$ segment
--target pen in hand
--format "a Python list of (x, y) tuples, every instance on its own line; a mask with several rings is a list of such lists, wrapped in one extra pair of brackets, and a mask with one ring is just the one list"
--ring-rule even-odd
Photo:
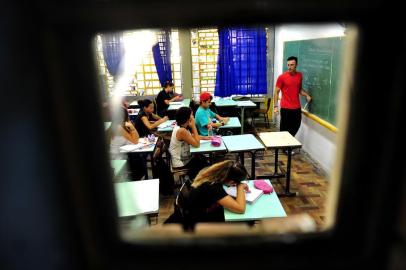
[(245, 184), (244, 190), (245, 188), (246, 193), (250, 193), (251, 192), (249, 188), (248, 184)]

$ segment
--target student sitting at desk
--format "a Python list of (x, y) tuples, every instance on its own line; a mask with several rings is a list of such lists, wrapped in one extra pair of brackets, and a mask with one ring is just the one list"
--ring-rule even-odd
[[(224, 126), (230, 119), (227, 117), (223, 117), (211, 111), (209, 107), (211, 103), (212, 97), (209, 92), (204, 92), (200, 94), (200, 105), (196, 112), (196, 126), (200, 135), (207, 136), (210, 130), (219, 128), (220, 126)], [(219, 121), (214, 123), (213, 118), (217, 118)]]
[[(123, 160), (127, 159), (126, 154), (120, 153), (120, 147), (125, 145), (132, 144), (137, 144), (139, 141), (139, 135), (137, 131), (129, 119), (127, 108), (121, 107), (117, 116), (112, 117), (112, 123), (107, 133), (110, 135), (110, 151), (112, 159), (119, 159)], [(129, 165), (132, 175), (133, 180), (138, 180), (142, 178), (145, 174), (147, 169), (146, 162), (146, 158), (142, 154), (128, 153), (128, 159)]]
[(151, 101), (147, 99), (143, 100), (139, 100), (138, 103), (140, 105), (141, 109), (139, 113), (135, 122), (135, 126), (141, 138), (149, 135), (153, 133), (150, 131), (168, 120), (168, 117), (166, 116), (162, 118), (157, 115), (153, 113), (154, 109), (153, 105)]
[(158, 93), (156, 100), (157, 106), (157, 113), (160, 117), (164, 117), (166, 114), (170, 102), (174, 101), (179, 100), (181, 99), (181, 95), (176, 94), (173, 90), (174, 84), (171, 82), (167, 81), (164, 85), (162, 90)]
[[(175, 207), (175, 213), (168, 218), (164, 223), (183, 223), (186, 227), (194, 224), (198, 222), (224, 222), (224, 207), (230, 211), (243, 214), (245, 212), (246, 204), (245, 192), (249, 190), (246, 184), (240, 182), (246, 179), (247, 173), (244, 167), (239, 163), (228, 160), (224, 160), (200, 171), (196, 178), (187, 192), (181, 191), (179, 195), (184, 197), (176, 199), (184, 205), (179, 205), (180, 209)], [(237, 196), (234, 198), (227, 194), (222, 185), (232, 186), (237, 185)], [(182, 216), (182, 213), (187, 213), (187, 216)], [(184, 224), (186, 222), (191, 224)]]
[(169, 150), (171, 155), (172, 167), (175, 169), (188, 169), (187, 174), (192, 181), (200, 170), (207, 166), (208, 166), (207, 160), (202, 156), (191, 156), (190, 145), (194, 147), (200, 147), (200, 140), (210, 140), (212, 137), (203, 136), (199, 136), (196, 127), (192, 111), (189, 107), (180, 107), (176, 114), (176, 125), (172, 133)]

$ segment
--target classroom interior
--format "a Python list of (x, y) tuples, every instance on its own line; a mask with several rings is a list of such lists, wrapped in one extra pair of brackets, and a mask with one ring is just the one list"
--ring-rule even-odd
[[(345, 23), (328, 23), (324, 24), (289, 24), (233, 28), (241, 33), (245, 30), (264, 34), (262, 57), (255, 55), (255, 61), (265, 61), (263, 78), (267, 81), (262, 85), (253, 84), (243, 91), (220, 92), (217, 80), (222, 79), (217, 76), (220, 51), (219, 30), (215, 27), (209, 28), (173, 29), (167, 30), (147, 29), (110, 33), (98, 33), (94, 39), (94, 48), (106, 131), (110, 126), (111, 116), (114, 109), (122, 106), (123, 99), (127, 103), (130, 120), (134, 123), (140, 110), (138, 100), (147, 99), (154, 101), (156, 96), (162, 89), (162, 84), (152, 47), (162, 40), (170, 42), (170, 71), (175, 93), (182, 95), (188, 102), (186, 106), (198, 106), (198, 97), (203, 92), (209, 92), (214, 96), (217, 112), (238, 119), (239, 128), (232, 128), (221, 135), (253, 134), (262, 144), (259, 134), (265, 132), (279, 132), (279, 114), (273, 113), (275, 83), (279, 75), (286, 71), (286, 57), (296, 55), (299, 59), (297, 70), (304, 73), (303, 87), (314, 97), (310, 109), (305, 99), (301, 99), (302, 111), (301, 126), (295, 137), (302, 144), (293, 150), (293, 154), (288, 164), (288, 155), (281, 150), (277, 154), (282, 172), (291, 163), (290, 184), (291, 196), (282, 196), (286, 185), (286, 178), (274, 178), (271, 182), (277, 194), (282, 194), (279, 198), (284, 213), (268, 218), (280, 221), (283, 216), (294, 216), (292, 223), (309, 232), (326, 230), (334, 224), (334, 199), (338, 184), (331, 185), (332, 172), (337, 165), (337, 137), (339, 133), (338, 123), (339, 113), (345, 114), (345, 106), (341, 106), (344, 102), (348, 85), (339, 84), (342, 72), (345, 59), (344, 55), (351, 55), (355, 42), (356, 28)], [(172, 225), (163, 225), (174, 211), (175, 201), (183, 182), (181, 178), (174, 174), (175, 185), (172, 193), (153, 197), (159, 204), (159, 209), (137, 211), (138, 205), (148, 193), (138, 194), (123, 191), (124, 187), (115, 193), (119, 209), (119, 222), (123, 235), (145, 235), (150, 229), (154, 235), (157, 230), (180, 230)], [(266, 148), (254, 154), (256, 158), (254, 168), (256, 175), (272, 175), (275, 170), (275, 150)], [(113, 181), (117, 187), (121, 183), (131, 181), (131, 171), (123, 160), (119, 168), (113, 167)], [(237, 100), (242, 97), (256, 105), (245, 109), (245, 114), (241, 114), (240, 108), (231, 106), (220, 106), (223, 100)], [(238, 153), (222, 152), (213, 155), (211, 164), (224, 160), (241, 160)], [(165, 130), (168, 124), (153, 131), (156, 136), (164, 138), (168, 148), (172, 132)], [(247, 227), (236, 233), (245, 233), (256, 230), (265, 218), (253, 218)], [(120, 67), (112, 55), (120, 38), (124, 49)], [(152, 156), (146, 156), (149, 175), (141, 180), (153, 179), (156, 174), (153, 169)], [(252, 169), (252, 154), (244, 153), (244, 166), (250, 173)], [(258, 74), (248, 71), (244, 76), (250, 76), (246, 80), (258, 80)], [(349, 46), (346, 42), (349, 31), (354, 34)], [(163, 155), (170, 167), (168, 151)], [(246, 45), (238, 41), (236, 47)], [(169, 118), (174, 119), (174, 110)], [(215, 235), (218, 228), (211, 230)], [(248, 33), (240, 39), (249, 37)], [(234, 222), (225, 222), (231, 226)], [(257, 86), (263, 88), (253, 90)], [(133, 197), (139, 195), (139, 200)]]
[[(393, 0), (361, 1), (341, 0), (322, 1), (312, 0), (290, 1), (279, 0), (171, 1), (44, 1), (7, 1), (0, 10), (0, 30), (3, 38), (0, 47), (0, 71), (2, 95), (0, 166), (0, 269), (241, 269), (254, 268), (291, 269), (348, 269), (391, 270), (406, 269), (406, 183), (404, 131), (406, 70), (406, 36), (399, 30), (395, 35), (392, 30), (403, 26), (403, 11)], [(274, 51), (267, 55), (267, 97), (271, 97), (277, 76), (284, 70), (284, 49), (292, 50), (302, 43), (306, 49), (316, 39), (351, 40), (352, 46), (345, 54), (342, 73), (343, 90), (333, 107), (338, 109), (335, 121), (320, 112), (316, 102), (302, 112), (302, 123), (296, 138), (303, 146), (292, 157), (292, 175), (290, 191), (299, 193), (292, 197), (272, 196), (287, 216), (263, 219), (247, 226), (238, 222), (225, 222), (221, 224), (200, 224), (193, 233), (184, 231), (178, 226), (161, 225), (173, 209), (174, 196), (155, 195), (158, 215), (121, 218), (116, 183), (143, 183), (149, 180), (128, 181), (128, 170), (115, 179), (105, 127), (104, 103), (108, 95), (100, 73), (97, 55), (97, 36), (106, 33), (132, 32), (143, 29), (156, 30), (165, 27), (179, 32), (179, 61), (188, 61), (191, 68), (188, 75), (180, 62), (180, 79), (175, 84), (175, 90), (192, 100), (195, 96), (193, 77), (193, 55), (184, 52), (182, 29), (213, 29), (216, 25), (222, 27), (263, 25), (267, 29)], [(262, 115), (252, 118), (248, 108), (243, 119), (241, 108), (236, 117), (244, 127), (244, 135), (251, 135), (265, 147), (260, 132), (278, 132), (278, 117), (269, 113), (270, 126), (264, 123)], [(273, 171), (274, 150), (257, 151), (254, 166), (256, 175)], [(286, 180), (271, 180), (276, 194), (284, 192)], [(252, 172), (252, 155), (243, 156), (248, 172)], [(229, 153), (214, 157), (237, 159), (237, 153)], [(136, 92), (134, 81), (127, 84), (124, 90)], [(287, 165), (287, 156), (279, 152), (281, 164)], [(148, 161), (149, 179), (154, 171)], [(131, 102), (138, 97), (124, 94)], [(350, 31), (350, 24), (357, 27), (356, 33)], [(299, 60), (298, 71), (306, 63)], [(264, 100), (265, 96), (256, 96), (251, 99)], [(313, 72), (308, 64), (306, 74)], [(324, 100), (332, 100), (324, 96), (318, 96)]]

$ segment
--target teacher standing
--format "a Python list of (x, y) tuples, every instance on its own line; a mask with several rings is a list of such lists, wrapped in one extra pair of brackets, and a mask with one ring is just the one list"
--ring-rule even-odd
[(296, 70), (298, 62), (298, 57), (292, 56), (287, 59), (287, 64), (288, 70), (278, 77), (276, 84), (275, 90), (274, 101), (274, 113), (279, 113), (279, 108), (278, 103), (280, 90), (282, 93), (280, 107), (280, 131), (287, 131), (293, 136), (295, 136), (301, 124), (301, 107), (300, 102), (299, 95), (305, 96), (307, 101), (310, 102), (312, 98), (302, 87), (302, 81), (303, 77), (302, 73)]

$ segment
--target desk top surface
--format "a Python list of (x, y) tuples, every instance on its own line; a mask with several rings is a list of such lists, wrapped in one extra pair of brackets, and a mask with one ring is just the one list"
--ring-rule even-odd
[(114, 171), (114, 176), (116, 176), (122, 171), (125, 166), (125, 165), (127, 162), (127, 160), (111, 160), (111, 165)]
[(178, 101), (170, 102), (169, 106), (167, 110), (176, 110), (182, 107), (189, 107), (190, 103), (190, 99), (183, 99), (182, 101)]
[(236, 102), (238, 107), (244, 107), (253, 108), (258, 106), (253, 102), (251, 100), (248, 100), (244, 101), (238, 101)]
[(235, 128), (240, 128), (241, 126), (241, 124), (238, 118), (239, 117), (230, 117), (228, 122), (224, 126), (220, 126), (220, 129)]
[(265, 148), (262, 144), (254, 135), (250, 134), (242, 134), (244, 135), (239, 135), (223, 136), (222, 138), (229, 152), (237, 152), (253, 150), (264, 150)]
[(152, 153), (154, 150), (158, 139), (159, 138), (155, 137), (155, 142), (151, 142), (145, 137), (139, 139), (139, 143), (137, 144), (130, 144), (120, 147), (120, 153), (128, 153), (132, 152), (145, 153)]
[(168, 120), (165, 122), (160, 124), (157, 129), (160, 132), (171, 132), (174, 128), (176, 124), (176, 120)]
[(115, 191), (118, 207), (119, 217), (133, 216), (143, 214), (149, 214), (158, 213), (159, 209), (159, 179), (152, 179), (148, 180), (135, 181), (127, 182), (115, 183)]
[(202, 140), (201, 139), (200, 147), (196, 148), (192, 146), (190, 148), (191, 153), (205, 153), (218, 152), (227, 151), (227, 149), (224, 143), (224, 141), (222, 141), (220, 146), (216, 147), (212, 145), (210, 140), (202, 142)]
[[(274, 190), (271, 194), (262, 194), (257, 200), (252, 203), (246, 203), (246, 210), (244, 214), (239, 214), (231, 212), (224, 208), (224, 213), (225, 221), (242, 221), (257, 220), (275, 217), (287, 217), (286, 213), (282, 206), (276, 193)], [(253, 181), (248, 181), (249, 188), (254, 190)], [(271, 185), (270, 180), (266, 180), (267, 183)]]
[(214, 98), (213, 101), (217, 107), (226, 107), (237, 106), (237, 102), (233, 100), (230, 98)]
[(287, 131), (283, 131), (281, 132), (263, 132), (259, 133), (259, 136), (262, 141), (267, 148), (278, 148), (285, 147), (300, 148), (302, 145), (299, 141), (288, 132)]

